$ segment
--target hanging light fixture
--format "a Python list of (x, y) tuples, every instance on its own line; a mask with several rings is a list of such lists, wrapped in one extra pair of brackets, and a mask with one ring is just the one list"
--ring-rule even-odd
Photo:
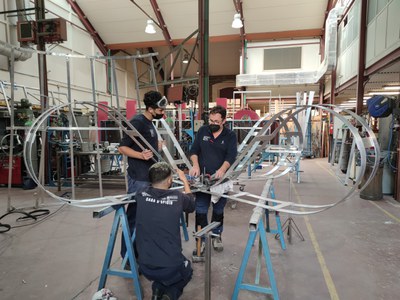
[(182, 62), (182, 63), (187, 64), (188, 64), (189, 60), (189, 58), (187, 54), (184, 54), (184, 56)]
[(147, 21), (147, 25), (145, 29), (145, 32), (149, 34), (155, 34), (156, 32), (154, 25), (154, 22), (150, 19), (148, 20)]
[(240, 19), (240, 15), (241, 14), (237, 13), (234, 15), (234, 19), (232, 23), (232, 28), (242, 28), (243, 26), (242, 20)]

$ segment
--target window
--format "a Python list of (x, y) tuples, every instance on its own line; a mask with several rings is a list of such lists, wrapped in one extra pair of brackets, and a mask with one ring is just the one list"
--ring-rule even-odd
[(268, 49), (264, 49), (264, 70), (271, 70), (292, 69), (297, 69), (301, 68), (301, 55), (302, 47), (291, 47), (289, 48), (282, 48)]

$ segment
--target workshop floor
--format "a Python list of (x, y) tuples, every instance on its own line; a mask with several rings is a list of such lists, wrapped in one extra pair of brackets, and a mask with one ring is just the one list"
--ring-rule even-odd
[[(387, 195), (380, 201), (361, 200), (358, 195), (333, 208), (315, 215), (292, 217), (306, 240), (302, 241), (293, 231), (292, 244), (288, 243), (286, 233), (287, 250), (282, 250), (279, 243), (272, 234), (267, 234), (280, 299), (287, 300), (302, 299), (333, 299), (354, 300), (399, 299), (400, 289), (400, 204)], [(39, 299), (43, 300), (66, 299), (91, 299), (97, 288), (113, 217), (109, 215), (100, 219), (93, 219), (91, 210), (59, 204), (46, 198), (41, 208), (49, 209), (52, 213), (35, 221), (15, 221), (22, 215), (12, 214), (5, 217), (0, 221), (18, 227), (0, 235), (0, 299)], [(248, 236), (248, 223), (253, 206), (241, 203), (232, 209), (233, 202), (227, 203), (223, 239), (225, 250), (221, 253), (212, 252), (212, 281), (211, 299), (220, 300), (231, 299)], [(325, 159), (306, 159), (301, 161), (301, 184), (293, 182), (290, 194), (288, 176), (276, 180), (274, 184), (276, 197), (282, 200), (288, 200), (291, 193), (293, 202), (312, 203), (330, 203), (342, 198), (348, 188), (341, 185)], [(0, 215), (6, 213), (8, 196), (13, 207), (23, 207), (32, 206), (37, 196), (33, 190), (12, 189), (8, 195), (8, 189), (4, 186), (0, 191)], [(181, 299), (199, 300), (204, 299), (204, 262), (193, 265), (194, 274)], [(136, 299), (132, 280), (109, 276), (106, 285), (119, 300)], [(257, 248), (255, 244), (245, 276), (246, 282), (253, 284), (256, 272)], [(240, 292), (239, 299), (272, 299), (272, 297), (252, 292)], [(262, 186), (258, 181), (249, 181), (244, 191), (261, 194)], [(96, 196), (97, 192), (93, 184), (77, 190), (81, 195)], [(107, 194), (123, 194), (123, 186), (115, 184), (104, 189)], [(150, 299), (151, 293), (150, 283), (140, 276), (145, 299)], [(183, 242), (184, 253), (189, 258), (195, 242), (191, 236), (189, 242)], [(268, 287), (266, 272), (263, 265), (261, 280), (262, 285)], [(113, 266), (118, 266), (122, 260), (116, 254), (112, 261)], [(189, 232), (193, 231), (194, 218), (191, 214), (189, 222)], [(281, 213), (282, 223), (289, 217)], [(119, 238), (115, 253), (119, 253)]]

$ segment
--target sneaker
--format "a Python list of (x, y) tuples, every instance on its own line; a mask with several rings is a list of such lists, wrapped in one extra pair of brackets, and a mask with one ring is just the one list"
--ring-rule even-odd
[(215, 251), (220, 252), (224, 251), (223, 250), (223, 244), (221, 238), (221, 236), (216, 236), (212, 238), (212, 245)]
[(154, 291), (153, 289), (153, 293), (151, 299), (152, 300), (161, 300), (162, 298), (163, 293), (157, 288)]
[[(200, 247), (200, 256), (204, 256), (205, 250), (205, 241), (202, 241)], [(197, 256), (197, 245), (196, 243), (196, 248), (194, 249), (192, 253), (194, 255), (192, 256)]]

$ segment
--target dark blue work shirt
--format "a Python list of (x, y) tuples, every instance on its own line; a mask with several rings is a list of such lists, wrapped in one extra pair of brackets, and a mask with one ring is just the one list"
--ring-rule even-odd
[[(130, 122), (149, 144), (156, 150), (158, 150), (158, 139), (156, 130), (152, 122), (148, 119), (141, 113), (130, 120)], [(128, 157), (128, 173), (131, 178), (135, 180), (144, 181), (149, 181), (148, 175), (148, 171), (151, 166), (155, 163), (153, 159), (148, 160), (144, 160)], [(120, 146), (126, 146), (131, 148), (136, 151), (142, 152), (142, 149), (133, 141), (131, 137), (124, 133), (123, 138), (120, 143)], [(143, 146), (146, 150), (149, 147), (142, 143)], [(136, 137), (135, 138), (140, 142), (140, 138)]]
[(200, 172), (204, 174), (204, 167), (206, 175), (207, 174), (213, 175), (222, 165), (226, 160), (231, 166), (234, 162), (237, 155), (237, 143), (236, 134), (225, 126), (219, 136), (215, 139), (208, 126), (209, 125), (203, 125), (199, 130), (196, 135), (194, 142), (190, 150), (190, 155), (197, 155), (199, 160)]
[(138, 193), (135, 198), (137, 203), (136, 226), (136, 245), (138, 253), (138, 259), (139, 265), (143, 264), (148, 266), (159, 267), (175, 267), (182, 264), (185, 259), (182, 253), (181, 237), (180, 230), (180, 219), (183, 212), (192, 213), (196, 207), (193, 194), (184, 194), (175, 190), (164, 190), (151, 187), (149, 187)]

